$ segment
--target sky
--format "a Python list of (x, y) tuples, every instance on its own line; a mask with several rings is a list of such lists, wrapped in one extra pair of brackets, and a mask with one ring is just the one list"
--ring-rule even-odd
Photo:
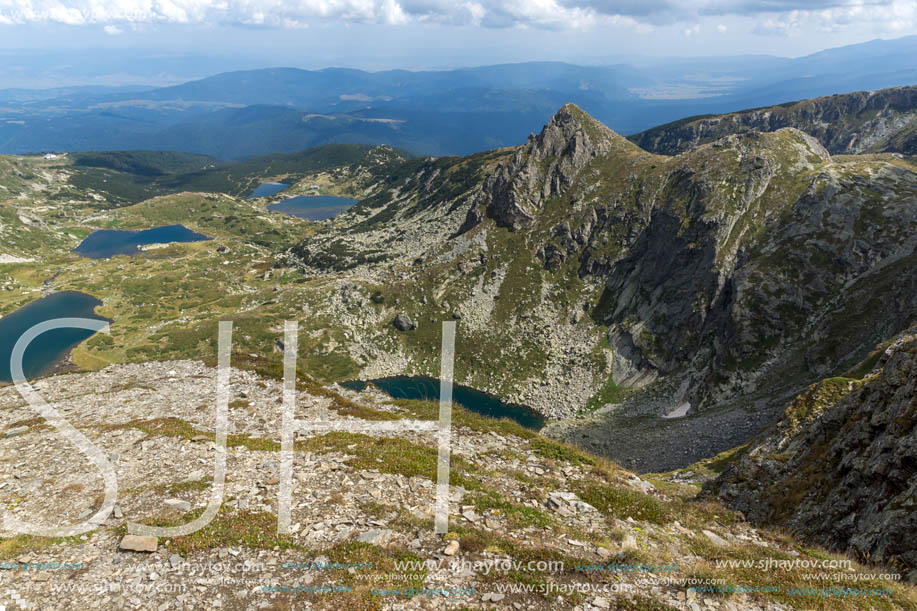
[[(12, 68), (0, 73), (0, 88), (60, 84), (167, 84), (226, 70), (276, 66), (311, 68), (343, 66), (375, 70), (394, 68), (431, 69), (538, 60), (553, 60), (589, 64), (612, 63), (638, 55), (665, 56), (706, 56), (765, 54), (793, 57), (864, 41), (917, 34), (917, 1), (909, 0), (525, 0), (0, 0), (0, 60)], [(60, 81), (61, 65), (67, 65), (70, 83)]]

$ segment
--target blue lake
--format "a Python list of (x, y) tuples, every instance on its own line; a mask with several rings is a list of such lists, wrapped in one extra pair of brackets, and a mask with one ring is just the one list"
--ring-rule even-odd
[[(77, 317), (112, 322), (93, 311), (103, 303), (94, 297), (83, 293), (69, 291), (55, 293), (30, 303), (0, 319), (0, 381), (12, 382), (10, 363), (13, 348), (21, 336), (35, 325), (53, 319), (65, 317)], [(64, 358), (71, 349), (94, 334), (93, 331), (81, 329), (55, 329), (38, 335), (29, 345), (23, 357), (23, 368), (25, 375), (29, 379), (47, 374), (57, 364)]]
[(247, 197), (248, 199), (271, 196), (289, 187), (291, 185), (275, 182), (267, 182), (260, 185), (250, 194)]
[[(529, 429), (538, 430), (545, 424), (545, 419), (532, 409), (521, 405), (506, 403), (494, 396), (466, 386), (453, 385), (453, 402), (471, 411), (493, 418), (508, 418)], [(394, 376), (366, 381), (358, 380), (339, 383), (342, 387), (361, 392), (370, 382), (392, 397), (398, 399), (405, 399), (439, 401), (440, 381), (426, 377)]]
[(348, 198), (333, 196), (296, 196), (267, 206), (268, 210), (315, 221), (329, 219), (355, 205), (356, 201)]
[(133, 255), (140, 252), (138, 246), (159, 243), (184, 242), (192, 242), (212, 239), (207, 236), (193, 231), (181, 225), (172, 225), (139, 231), (111, 230), (97, 230), (85, 238), (73, 251), (85, 257), (95, 259), (106, 258), (118, 255)]

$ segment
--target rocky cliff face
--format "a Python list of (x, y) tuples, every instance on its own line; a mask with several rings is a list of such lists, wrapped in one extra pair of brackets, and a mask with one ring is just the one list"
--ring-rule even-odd
[[(914, 254), (917, 203), (910, 194), (903, 200), (877, 198), (847, 173), (848, 165), (833, 163), (825, 150), (812, 138), (792, 129), (774, 133), (733, 136), (677, 158), (646, 225), (623, 257), (614, 264), (606, 280), (605, 302), (600, 321), (625, 329), (652, 367), (665, 373), (688, 367), (694, 375), (705, 374), (701, 393), (692, 393), (695, 404), (715, 403), (728, 394), (751, 390), (781, 362), (767, 363), (778, 347), (783, 361), (800, 359), (806, 351), (804, 367), (815, 373), (826, 373), (823, 368), (852, 363), (848, 354), (825, 355), (811, 335), (852, 307), (850, 287), (885, 265), (897, 266), (901, 305), (886, 316), (900, 331), (915, 314), (914, 274), (907, 262)], [(907, 194), (917, 187), (914, 173), (891, 165), (872, 175), (869, 182), (880, 191), (896, 190), (892, 185), (908, 184)], [(885, 338), (876, 334), (865, 341), (856, 338), (861, 349)]]
[(883, 352), (876, 369), (863, 380), (832, 378), (813, 385), (788, 407), (781, 422), (770, 433), (752, 443), (747, 452), (708, 487), (708, 491), (755, 522), (777, 524), (827, 547), (846, 550), (860, 557), (896, 566), (917, 582), (917, 502), (917, 327), (913, 327)]
[(911, 86), (837, 95), (728, 114), (690, 118), (657, 127), (628, 138), (646, 150), (662, 154), (674, 155), (729, 135), (754, 131), (768, 132), (787, 127), (794, 127), (815, 137), (833, 154), (856, 154), (880, 152), (894, 152), (912, 155), (917, 153), (917, 86)]

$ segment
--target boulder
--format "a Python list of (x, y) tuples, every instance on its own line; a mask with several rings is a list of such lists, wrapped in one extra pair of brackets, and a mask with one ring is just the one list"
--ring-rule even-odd
[(417, 324), (407, 315), (402, 313), (397, 315), (393, 321), (393, 325), (400, 331), (409, 331), (417, 329)]
[(156, 552), (158, 545), (158, 541), (157, 537), (149, 536), (131, 535), (127, 535), (122, 538), (119, 547), (120, 550), (143, 552)]

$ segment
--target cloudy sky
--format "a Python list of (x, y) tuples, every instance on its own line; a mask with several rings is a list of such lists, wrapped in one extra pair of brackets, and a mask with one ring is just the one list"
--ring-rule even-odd
[[(186, 66), (185, 73), (280, 64), (311, 68), (333, 65), (378, 69), (396, 67), (415, 69), (548, 59), (588, 63), (612, 61), (628, 55), (685, 56), (756, 54), (799, 56), (827, 48), (880, 38), (894, 38), (917, 33), (917, 0), (327, 0), (0, 0), (0, 49), (5, 55), (27, 53), (62, 54), (95, 52), (111, 59), (135, 57), (140, 51), (209, 58), (208, 62)], [(178, 65), (153, 67), (163, 80), (187, 76)]]

